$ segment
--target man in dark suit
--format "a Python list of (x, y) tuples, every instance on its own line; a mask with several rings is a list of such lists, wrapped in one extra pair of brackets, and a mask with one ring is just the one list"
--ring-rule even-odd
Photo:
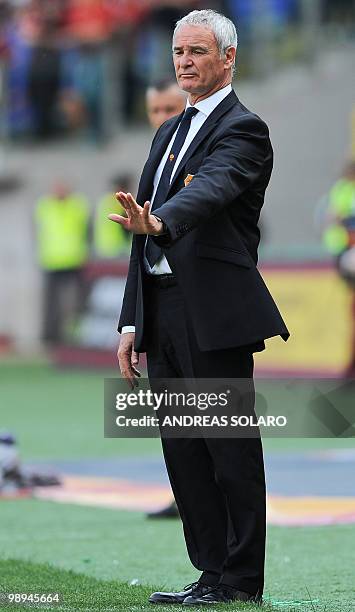
[[(121, 192), (116, 194), (128, 217), (112, 214), (110, 218), (135, 233), (129, 270), (118, 330), (122, 333), (118, 356), (121, 372), (131, 385), (136, 384), (138, 353), (146, 351), (149, 378), (253, 378), (253, 352), (264, 350), (264, 339), (278, 335), (287, 340), (288, 330), (256, 267), (259, 238), (257, 223), (272, 169), (273, 153), (266, 124), (239, 101), (231, 86), (237, 46), (237, 34), (232, 21), (211, 10), (192, 11), (176, 24), (173, 39), (173, 56), (178, 85), (189, 94), (185, 112), (163, 124), (156, 134), (142, 174), (137, 197)], [(162, 438), (163, 451), (173, 491), (181, 514), (188, 553), (193, 564), (202, 572), (198, 581), (178, 593), (154, 593), (150, 598), (151, 603), (180, 603), (198, 605), (238, 601), (261, 601), (264, 581), (265, 525), (265, 483), (261, 438), (222, 439), (218, 438), (171, 439)]]

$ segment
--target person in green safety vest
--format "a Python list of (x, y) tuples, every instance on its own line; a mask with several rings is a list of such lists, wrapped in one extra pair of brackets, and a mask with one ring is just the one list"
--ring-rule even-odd
[(338, 256), (349, 247), (351, 240), (351, 231), (349, 231), (351, 224), (351, 219), (355, 217), (355, 161), (351, 161), (347, 165), (341, 178), (334, 184), (329, 193), (326, 223), (326, 228), (323, 235), (323, 241), (328, 251), (334, 256)]
[(118, 204), (114, 194), (124, 188), (132, 192), (132, 178), (128, 175), (119, 175), (112, 178), (110, 191), (102, 196), (97, 205), (94, 216), (93, 233), (94, 252), (96, 256), (103, 259), (109, 259), (119, 257), (129, 257), (131, 246), (131, 234), (122, 227), (117, 224), (112, 224), (108, 219), (108, 215), (113, 209), (117, 209)]
[(89, 212), (86, 198), (82, 195), (71, 191), (68, 185), (61, 181), (56, 181), (50, 193), (40, 198), (37, 204), (35, 212), (35, 219), (38, 261), (44, 275), (44, 309), (42, 339), (49, 343), (57, 343), (64, 339), (65, 329), (78, 313), (81, 293), (81, 271), (88, 258), (89, 248), (88, 238), (89, 220)]
[(338, 273), (347, 283), (352, 293), (352, 329), (350, 343), (350, 359), (344, 374), (346, 378), (355, 378), (355, 160), (348, 163), (341, 178), (335, 184), (330, 191), (327, 218), (328, 225), (324, 231), (323, 238), (325, 245), (330, 253), (335, 257)]

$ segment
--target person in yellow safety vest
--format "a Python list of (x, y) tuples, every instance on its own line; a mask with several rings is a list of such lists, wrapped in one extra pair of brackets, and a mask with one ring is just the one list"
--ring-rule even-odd
[(345, 378), (355, 378), (355, 280), (354, 256), (353, 258), (355, 246), (355, 160), (352, 160), (346, 167), (342, 177), (337, 181), (331, 190), (329, 195), (328, 220), (328, 227), (326, 227), (323, 237), (325, 245), (331, 254), (336, 257), (337, 268), (340, 275), (347, 283), (352, 293), (351, 317), (352, 325), (350, 344), (350, 359), (344, 373)]
[(86, 263), (89, 251), (88, 237), (89, 221), (89, 213), (87, 201), (83, 195), (72, 192), (64, 182), (57, 181), (54, 185), (51, 193), (40, 198), (36, 206), (35, 217), (38, 259), (41, 268), (44, 274), (44, 311), (42, 337), (45, 342), (55, 343), (62, 340), (66, 327), (74, 318), (78, 314), (81, 289), (81, 275), (82, 267)]
[(351, 161), (346, 167), (342, 177), (336, 182), (330, 191), (329, 196), (329, 202), (327, 214), (327, 226), (323, 235), (323, 241), (328, 251), (335, 256), (339, 255), (348, 248), (351, 238), (347, 227), (347, 223), (351, 218), (355, 218), (355, 161)]
[(119, 206), (114, 194), (124, 188), (132, 192), (132, 180), (130, 176), (126, 175), (119, 176), (113, 178), (111, 182), (111, 190), (100, 199), (96, 208), (94, 217), (93, 234), (94, 250), (96, 256), (104, 259), (109, 259), (117, 257), (129, 257), (131, 246), (131, 234), (118, 224), (110, 223), (108, 216), (114, 207), (115, 210)]

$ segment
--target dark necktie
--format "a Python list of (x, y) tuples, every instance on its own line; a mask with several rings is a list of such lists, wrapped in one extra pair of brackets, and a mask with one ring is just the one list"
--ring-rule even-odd
[[(151, 211), (158, 208), (166, 201), (170, 187), (170, 181), (173, 169), (179, 154), (187, 136), (191, 123), (191, 119), (200, 111), (193, 107), (186, 108), (186, 110), (182, 118), (169, 154), (161, 175), (153, 203)], [(151, 236), (148, 236), (146, 247), (146, 256), (151, 269), (162, 255), (162, 249), (152, 240)]]

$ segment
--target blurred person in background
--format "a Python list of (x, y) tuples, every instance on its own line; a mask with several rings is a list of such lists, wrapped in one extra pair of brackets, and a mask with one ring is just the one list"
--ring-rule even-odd
[(103, 259), (109, 259), (117, 257), (128, 257), (131, 249), (131, 234), (124, 229), (121, 225), (110, 223), (107, 217), (114, 207), (117, 207), (117, 200), (113, 194), (120, 190), (131, 191), (132, 187), (132, 177), (129, 175), (118, 175), (113, 178), (109, 185), (110, 190), (101, 197), (97, 205), (94, 216), (93, 235), (95, 257), (96, 256)]
[(104, 76), (103, 53), (100, 43), (84, 42), (78, 49), (76, 58), (72, 65), (73, 69), (73, 86), (75, 91), (83, 102), (85, 117), (84, 125), (87, 138), (98, 145), (104, 138), (103, 111), (103, 94), (105, 85)]
[[(192, 12), (177, 23), (173, 37), (173, 58), (178, 84), (189, 94), (185, 112), (163, 124), (155, 136), (142, 175), (136, 200), (130, 193), (118, 192), (117, 197), (125, 209), (126, 217), (112, 213), (109, 219), (123, 225), (134, 234), (130, 264), (118, 329), (121, 333), (118, 357), (121, 373), (132, 388), (137, 384), (139, 352), (146, 352), (149, 380), (218, 378), (247, 379), (250, 393), (244, 395), (243, 409), (254, 412), (253, 353), (265, 350), (265, 338), (280, 335), (287, 341), (288, 330), (256, 267), (259, 232), (257, 224), (273, 166), (273, 153), (267, 125), (240, 102), (231, 86), (237, 47), (237, 34), (234, 24), (224, 16), (210, 10)], [(170, 438), (162, 436), (163, 451), (172, 487), (183, 522), (186, 544), (192, 564), (202, 572), (198, 580), (180, 592), (156, 592), (148, 599), (152, 603), (183, 603), (187, 605), (232, 604), (237, 601), (261, 602), (264, 584), (266, 520), (266, 496), (261, 438)]]
[(350, 360), (345, 372), (345, 377), (350, 378), (355, 378), (355, 159), (347, 163), (341, 176), (330, 190), (327, 209), (325, 215), (323, 239), (325, 246), (335, 259), (337, 269), (340, 275), (347, 283), (352, 293), (352, 318), (351, 347)]
[(6, 77), (3, 82), (7, 102), (6, 115), (7, 123), (6, 127), (10, 136), (14, 138), (32, 132), (34, 118), (30, 106), (28, 84), (29, 69), (33, 45), (38, 35), (38, 28), (37, 23), (38, 17), (31, 8), (33, 3), (13, 3), (3, 28), (3, 35), (9, 50), (9, 59), (6, 71)]
[(83, 124), (83, 134), (87, 139), (95, 144), (99, 144), (104, 139), (104, 100), (106, 88), (104, 61), (105, 49), (105, 43), (110, 39), (114, 24), (114, 19), (110, 15), (109, 7), (115, 3), (93, 0), (69, 0), (66, 13), (67, 33), (76, 40), (76, 45), (69, 57), (68, 71), (72, 84), (72, 89), (82, 102), (85, 120)]
[(30, 57), (29, 60), (27, 81), (28, 95), (34, 116), (34, 128), (36, 136), (42, 139), (46, 139), (56, 133), (58, 125), (58, 119), (56, 115), (56, 107), (61, 85), (61, 65), (62, 59), (60, 30), (63, 22), (65, 3), (55, 0), (50, 3), (42, 0), (32, 1), (29, 5), (29, 9), (32, 13), (32, 21), (33, 25)]
[[(163, 123), (174, 116), (178, 115), (184, 111), (187, 97), (185, 92), (181, 90), (174, 79), (167, 77), (156, 82), (149, 86), (146, 92), (146, 110), (149, 122), (151, 126), (154, 130), (158, 130)], [(169, 505), (156, 512), (147, 513), (147, 518), (178, 518), (180, 515), (174, 499)]]
[(43, 271), (44, 283), (44, 309), (42, 339), (48, 343), (58, 343), (64, 339), (66, 326), (74, 320), (80, 309), (81, 297), (81, 277), (82, 269), (87, 260), (89, 249), (88, 237), (89, 221), (89, 213), (87, 201), (83, 195), (72, 192), (71, 188), (63, 181), (59, 180), (54, 183), (51, 193), (40, 198), (37, 204), (35, 214), (36, 234), (39, 265)]
[(163, 123), (174, 116), (178, 115), (184, 110), (186, 103), (186, 94), (178, 86), (175, 79), (168, 77), (155, 82), (147, 88), (146, 95), (146, 110), (149, 122), (151, 126), (154, 130), (158, 130)]

